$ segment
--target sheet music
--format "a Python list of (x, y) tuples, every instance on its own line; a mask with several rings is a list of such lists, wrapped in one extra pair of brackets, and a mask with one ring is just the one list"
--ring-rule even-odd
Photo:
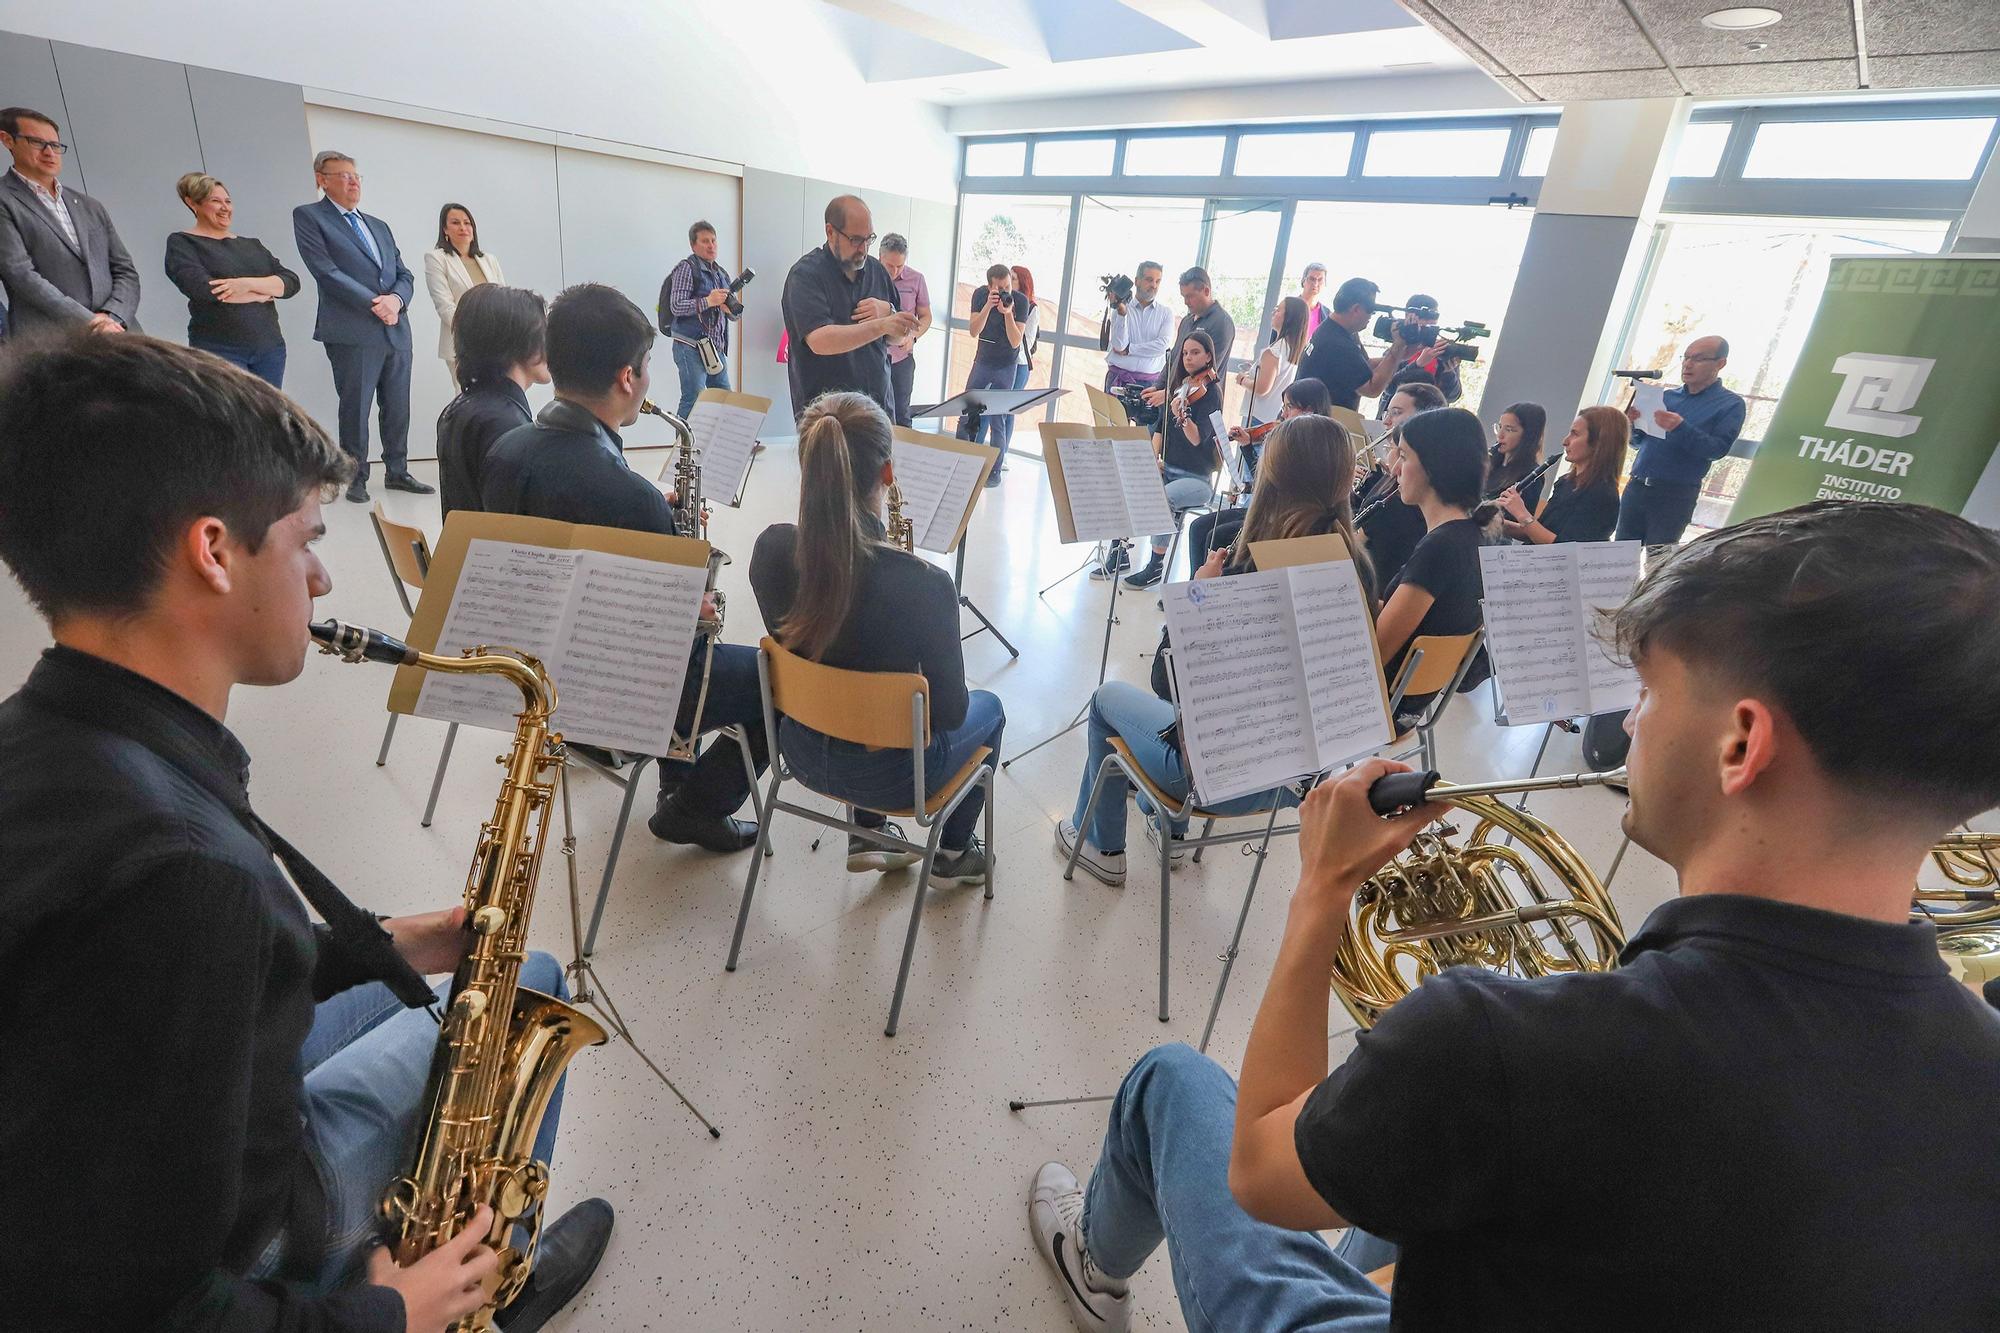
[[(687, 420), (698, 448), (704, 497), (713, 503), (734, 506), (740, 502), (760, 428), (768, 411), (752, 409), (705, 397), (696, 401)], [(671, 461), (663, 479), (671, 483)]]
[(559, 694), (554, 723), (569, 739), (633, 753), (663, 755), (669, 745), (685, 679), (706, 573), (704, 569), (600, 552), (584, 552), (579, 561), (562, 654), (550, 669)]
[(1325, 772), (1394, 739), (1368, 608), (1353, 563), (1344, 560), (1287, 568), (1307, 702), (1316, 752), (1313, 771)]
[(1628, 708), (1637, 698), (1637, 674), (1613, 662), (1591, 634), (1598, 609), (1622, 606), (1638, 577), (1641, 548), (1637, 542), (1488, 546), (1480, 549), (1488, 640), (1505, 705), (1506, 725), (1542, 723)]
[[(476, 538), (469, 543), (466, 559), (435, 650), (438, 655), (455, 656), (480, 645), (513, 648), (551, 663), (561, 639), (565, 612), (580, 553)], [(491, 677), (426, 672), (415, 711), (421, 716), (511, 732), (521, 705), (520, 692), (511, 685)]]
[[(1139, 444), (1150, 457), (1150, 446), (1144, 441), (1115, 442), (1083, 438), (1063, 438), (1056, 441), (1073, 527), (1073, 540), (1081, 542), (1134, 536), (1137, 531), (1128, 508), (1117, 443)], [(1171, 527), (1171, 520), (1165, 527), (1148, 531), (1164, 531)]]
[(892, 444), (892, 460), (897, 485), (903, 497), (903, 516), (911, 523), (914, 543), (920, 547), (926, 547), (946, 492), (950, 489), (959, 456), (951, 452), (927, 448), (899, 438)]
[(956, 456), (953, 473), (940, 504), (929, 535), (919, 534), (916, 540), (920, 549), (943, 553), (949, 551), (958, 533), (961, 521), (976, 499), (986, 461), (982, 458), (961, 454)]
[(1216, 803), (1269, 789), (1317, 769), (1315, 740), (1311, 728), (1288, 570), (1170, 584), (1163, 592), (1182, 713), (1182, 731), (1197, 791), (1204, 802)]
[(1117, 472), (1131, 526), (1127, 530), (1130, 535), (1146, 535), (1172, 532), (1176, 525), (1164, 489), (1164, 481), (1158, 460), (1148, 440), (1122, 439), (1112, 442), (1117, 464)]
[(1571, 544), (1578, 567), (1582, 624), (1588, 641), (1584, 654), (1592, 715), (1632, 708), (1638, 700), (1639, 682), (1635, 667), (1615, 660), (1596, 633), (1603, 616), (1623, 606), (1629, 600), (1641, 574), (1644, 546), (1636, 541)]
[(1664, 395), (1667, 386), (1657, 383), (1636, 383), (1631, 406), (1638, 411), (1638, 419), (1633, 425), (1633, 429), (1656, 438), (1664, 438), (1664, 433), (1654, 420), (1654, 411), (1665, 410)]

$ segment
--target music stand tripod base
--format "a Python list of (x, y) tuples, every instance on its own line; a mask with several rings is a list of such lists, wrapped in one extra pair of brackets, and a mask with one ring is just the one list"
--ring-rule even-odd
[[(1103, 685), (1107, 670), (1113, 627), (1117, 623), (1115, 611), (1122, 579), (1115, 571), (1110, 581), (1111, 595), (1107, 602), (1104, 635), (1096, 684), (1092, 690), (1092, 699), (1097, 689)], [(1002, 759), (1001, 766), (1003, 770), (1015, 762), (1067, 734), (1083, 724), (1092, 700), (1087, 698), (1067, 726), (1009, 758)], [(1121, 538), (1113, 541), (1113, 551), (1117, 550)], [(1110, 563), (1115, 567), (1115, 555)]]

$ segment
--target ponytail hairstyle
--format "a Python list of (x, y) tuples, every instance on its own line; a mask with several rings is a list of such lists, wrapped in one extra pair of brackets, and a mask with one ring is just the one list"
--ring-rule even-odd
[(891, 461), (893, 434), (889, 418), (872, 399), (854, 392), (829, 392), (812, 401), (801, 418), (801, 501), (793, 557), (796, 585), (792, 608), (774, 632), (788, 649), (811, 660), (819, 660), (840, 633), (852, 609), (864, 565), (882, 543), (864, 527), (864, 515), (871, 516), (883, 466)]
[(1400, 423), (1401, 446), (1417, 457), (1436, 496), (1445, 505), (1466, 510), (1474, 520), (1484, 525), (1497, 510), (1497, 505), (1481, 503), (1487, 461), (1486, 432), (1476, 415), (1465, 408), (1447, 407), (1417, 413)]
[(1302, 414), (1329, 417), (1333, 406), (1330, 393), (1322, 381), (1312, 377), (1296, 378), (1283, 392), (1282, 401), (1289, 403)]
[(1281, 316), (1277, 340), (1284, 345), (1284, 362), (1297, 366), (1301, 360), (1306, 349), (1309, 308), (1303, 298), (1288, 296), (1281, 300), (1279, 308)]
[(1586, 458), (1573, 469), (1573, 485), (1579, 492), (1598, 485), (1608, 485), (1616, 492), (1623, 469), (1630, 436), (1630, 422), (1623, 412), (1604, 404), (1581, 409), (1579, 415), (1586, 425), (1588, 444)]
[(1355, 467), (1354, 447), (1345, 428), (1327, 416), (1309, 415), (1287, 419), (1275, 428), (1259, 458), (1257, 483), (1250, 506), (1229, 553), (1228, 564), (1239, 569), (1249, 561), (1249, 543), (1339, 532), (1353, 556), (1372, 617), (1375, 611), (1373, 570), (1354, 529), (1350, 493)]

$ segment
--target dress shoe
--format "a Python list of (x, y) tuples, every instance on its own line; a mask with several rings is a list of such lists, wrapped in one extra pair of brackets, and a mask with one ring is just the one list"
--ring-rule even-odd
[(749, 848), (757, 842), (758, 828), (755, 822), (738, 820), (728, 816), (689, 811), (680, 792), (662, 802), (648, 822), (649, 830), (663, 841), (678, 844), (691, 844), (719, 854), (735, 853)]
[(603, 1199), (591, 1198), (576, 1205), (544, 1230), (538, 1245), (532, 1274), (518, 1295), (495, 1316), (503, 1333), (534, 1333), (581, 1292), (601, 1260), (613, 1227), (613, 1208)]
[(348, 501), (360, 503), (367, 503), (371, 497), (364, 480), (357, 478), (350, 483), (346, 490), (345, 497)]
[(423, 495), (434, 494), (436, 488), (407, 473), (389, 475), (385, 483), (386, 488), (409, 493)]

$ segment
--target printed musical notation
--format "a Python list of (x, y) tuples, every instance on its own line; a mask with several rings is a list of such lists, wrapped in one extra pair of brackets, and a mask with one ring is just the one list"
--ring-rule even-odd
[(1062, 438), (1057, 443), (1072, 524), (1073, 540), (1081, 542), (1134, 536), (1136, 531), (1127, 505), (1125, 489), (1121, 482), (1114, 442), (1084, 438)]
[[(437, 652), (451, 655), (479, 645), (514, 648), (542, 659), (557, 689), (558, 705), (553, 724), (571, 740), (637, 753), (664, 753), (678, 708), (705, 579), (704, 569), (593, 551), (558, 549), (476, 538), (471, 542), (438, 639)], [(521, 701), (513, 687), (484, 677), (426, 674), (415, 707), (419, 715), (505, 731), (512, 730)]]
[(1592, 634), (1599, 610), (1615, 609), (1629, 597), (1638, 577), (1641, 549), (1637, 542), (1490, 546), (1480, 548), (1488, 646), (1503, 698), (1502, 721), (1508, 725), (1540, 724), (1630, 707), (1637, 695), (1636, 674), (1611, 659)]
[[(731, 507), (739, 505), (757, 442), (757, 435), (771, 406), (769, 400), (733, 394), (725, 398), (715, 390), (704, 391), (690, 410), (688, 423), (700, 453), (704, 499)], [(671, 485), (673, 464), (670, 460), (661, 479)]]
[(1119, 480), (1132, 526), (1131, 534), (1141, 536), (1172, 531), (1175, 526), (1171, 509), (1165, 495), (1163, 475), (1149, 440), (1122, 439), (1112, 442)]
[(1367, 611), (1351, 562), (1342, 561), (1169, 585), (1163, 598), (1172, 640), (1184, 736), (1197, 792), (1205, 803), (1216, 803), (1270, 789), (1300, 777), (1326, 771), (1393, 739)]

